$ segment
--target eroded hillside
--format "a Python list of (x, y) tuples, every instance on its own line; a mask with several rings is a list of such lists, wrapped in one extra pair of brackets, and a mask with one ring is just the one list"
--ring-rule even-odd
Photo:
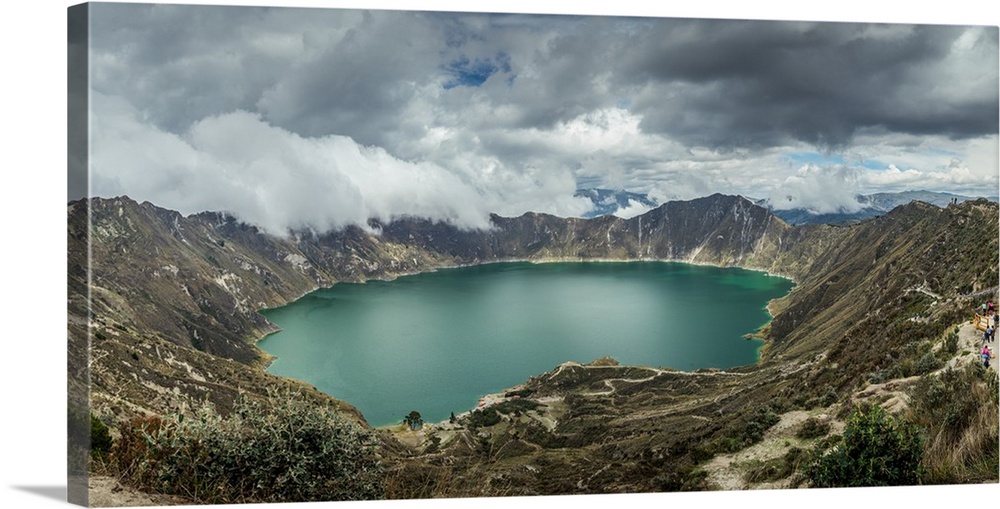
[[(798, 284), (788, 296), (772, 303), (773, 322), (760, 333), (768, 342), (761, 363), (728, 371), (679, 372), (663, 367), (623, 367), (609, 361), (590, 366), (565, 364), (529, 380), (490, 415), (471, 414), (455, 424), (418, 437), (386, 436), (385, 456), (396, 496), (455, 496), (652, 491), (708, 488), (703, 468), (713, 457), (745, 449), (758, 441), (779, 415), (830, 406), (876, 378), (893, 378), (902, 365), (916, 375), (921, 346), (941, 341), (948, 329), (967, 319), (976, 293), (994, 293), (997, 282), (997, 204), (983, 200), (940, 208), (916, 202), (868, 222), (842, 227), (808, 225), (793, 228), (744, 198), (717, 195), (689, 202), (671, 202), (635, 218), (566, 219), (533, 213), (511, 219), (494, 216), (490, 230), (466, 230), (413, 218), (323, 234), (302, 231), (285, 238), (266, 235), (223, 214), (204, 213), (186, 217), (127, 197), (69, 204), (69, 330), (71, 358), (89, 359), (91, 409), (109, 423), (137, 413), (166, 413), (207, 397), (225, 408), (239, 390), (259, 393), (276, 384), (303, 385), (264, 373), (267, 359), (254, 342), (274, 329), (256, 310), (283, 304), (319, 287), (496, 260), (675, 260), (759, 269), (792, 277)], [(350, 405), (310, 390), (318, 402), (338, 405), (353, 413)], [(86, 274), (88, 240), (92, 274)]]

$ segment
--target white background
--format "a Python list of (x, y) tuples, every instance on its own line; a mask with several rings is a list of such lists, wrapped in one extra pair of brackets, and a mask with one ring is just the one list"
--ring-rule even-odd
[[(4, 361), (0, 418), (0, 507), (60, 507), (65, 505), (66, 255), (65, 231), (66, 177), (66, 9), (75, 1), (6, 2), (0, 16), (3, 58), (0, 62), (0, 167), (6, 180), (2, 186), (0, 242), (4, 328), (0, 343)], [(481, 11), (845, 21), (880, 21), (913, 23), (999, 25), (996, 7), (980, 0), (933, 2), (850, 0), (816, 6), (765, 0), (750, 2), (711, 0), (664, 2), (668, 6), (650, 7), (640, 0), (578, 1), (572, 9), (551, 1), (422, 1), (418, 2), (364, 1), (220, 1), (212, 4)], [(788, 507), (870, 507), (881, 503), (888, 507), (934, 507), (944, 505), (995, 506), (1000, 485), (913, 488), (748, 492), (513, 498), (470, 501), (478, 507), (559, 507), (626, 504), (633, 507), (689, 506)], [(310, 507), (465, 508), (469, 500), (315, 504)], [(284, 504), (280, 507), (300, 507), (304, 504)], [(264, 507), (258, 505), (214, 507)]]

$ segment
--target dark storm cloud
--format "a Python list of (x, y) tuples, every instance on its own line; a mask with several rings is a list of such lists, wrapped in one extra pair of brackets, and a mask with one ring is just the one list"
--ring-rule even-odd
[[(710, 20), (666, 20), (648, 29), (641, 45), (624, 57), (627, 61), (620, 70), (626, 84), (647, 86), (652, 92), (637, 101), (636, 108), (646, 114), (643, 127), (692, 143), (716, 146), (771, 146), (798, 140), (821, 146), (842, 146), (860, 129), (876, 127), (889, 131), (913, 134), (941, 134), (957, 138), (974, 137), (997, 132), (997, 29), (982, 29), (981, 36), (963, 46), (968, 27)], [(982, 85), (966, 94), (966, 85), (970, 80)]]
[(551, 128), (554, 123), (583, 113), (606, 99), (597, 97), (587, 80), (593, 73), (606, 71), (546, 47), (553, 34), (573, 29), (581, 20), (570, 17), (395, 12), (371, 12), (341, 40), (314, 59), (301, 62), (290, 75), (279, 79), (275, 86), (264, 92), (258, 106), (268, 119), (288, 129), (312, 136), (334, 132), (350, 135), (362, 143), (382, 145), (405, 143), (428, 124), (475, 130), (514, 129), (533, 127)]
[[(845, 145), (860, 128), (880, 128), (892, 132), (970, 137), (997, 132), (997, 33), (993, 26), (956, 51), (969, 27), (564, 16), (538, 16), (263, 8), (96, 4), (97, 49), (104, 58), (96, 84), (135, 99), (160, 126), (175, 131), (205, 116), (241, 109), (261, 112), (266, 120), (303, 135), (347, 134), (372, 145), (392, 142), (392, 131), (406, 127), (408, 108), (428, 90), (441, 89), (428, 120), (447, 119), (475, 103), (489, 110), (504, 109), (507, 114), (490, 119), (497, 127), (546, 129), (597, 108), (627, 104), (630, 110), (643, 116), (643, 128), (690, 144), (717, 147), (767, 147), (798, 140), (825, 147)], [(485, 87), (494, 76), (498, 83), (478, 95), (446, 94), (450, 88)], [(475, 127), (482, 118), (461, 121)]]
[(443, 34), (420, 13), (383, 12), (364, 14), (361, 21), (347, 30), (342, 37), (317, 51), (315, 56), (299, 60), (288, 75), (278, 77), (274, 86), (264, 91), (257, 105), (268, 120), (278, 125), (309, 136), (319, 136), (331, 133), (344, 133), (365, 144), (385, 144), (383, 136), (396, 130), (406, 123), (406, 110), (423, 87), (440, 88), (444, 75), (438, 65), (440, 48), (444, 46)]
[(262, 96), (285, 77), (300, 70), (318, 52), (329, 51), (328, 45), (364, 16), (363, 11), (326, 9), (144, 4), (94, 4), (92, 52), (95, 56), (93, 87), (99, 91), (124, 97), (141, 106), (151, 123), (176, 133), (205, 117), (239, 110), (256, 111)]
[[(934, 26), (328, 9), (95, 4), (90, 56), (97, 194), (146, 193), (144, 199), (190, 211), (218, 208), (217, 202), (276, 231), (284, 225), (338, 225), (373, 217), (418, 213), (467, 225), (482, 225), (490, 212), (515, 215), (530, 210), (569, 215), (582, 213), (588, 205), (572, 198), (577, 186), (596, 185), (651, 192), (660, 199), (690, 198), (715, 192), (767, 195), (782, 185), (798, 188), (801, 200), (852, 173), (813, 168), (786, 154), (838, 151), (885, 162), (876, 176), (867, 168), (849, 182), (852, 192), (866, 183), (890, 188), (929, 180), (952, 192), (972, 187), (985, 179), (995, 182), (998, 90), (997, 27)], [(292, 213), (273, 214), (290, 200), (301, 206)], [(151, 179), (136, 161), (160, 173)], [(259, 155), (255, 162), (242, 156), (249, 151)], [(211, 137), (209, 126), (226, 131)]]
[(251, 61), (255, 56), (245, 54), (239, 46), (244, 42), (239, 31), (251, 28), (261, 11), (257, 8), (237, 9), (226, 7), (206, 7), (194, 12), (190, 7), (171, 5), (109, 4), (92, 4), (95, 60), (94, 88), (100, 90), (125, 96), (142, 105), (152, 121), (168, 130), (178, 130), (205, 116), (252, 106), (256, 98), (253, 92), (254, 76), (248, 70), (261, 63)]

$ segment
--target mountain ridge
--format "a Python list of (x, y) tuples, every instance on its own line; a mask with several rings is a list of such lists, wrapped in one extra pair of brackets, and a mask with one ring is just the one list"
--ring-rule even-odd
[[(848, 224), (870, 219), (914, 200), (932, 204), (942, 208), (954, 202), (961, 203), (982, 198), (995, 202), (1000, 201), (999, 197), (981, 195), (976, 197), (945, 192), (937, 192), (922, 190), (908, 190), (897, 192), (884, 192), (868, 194), (856, 194), (854, 206), (840, 205), (834, 210), (818, 210), (806, 207), (794, 207), (790, 208), (776, 207), (769, 198), (757, 199), (749, 198), (756, 204), (766, 208), (790, 225), (813, 224)], [(621, 215), (623, 211), (631, 217), (637, 214), (630, 209), (648, 210), (662, 205), (647, 194), (619, 189), (593, 188), (581, 188), (573, 196), (589, 198), (594, 208), (581, 217), (592, 218), (607, 215)]]
[[(593, 485), (588, 492), (663, 490), (678, 487), (641, 472), (650, 467), (637, 436), (657, 443), (659, 469), (681, 472), (698, 457), (698, 446), (736, 428), (765, 400), (807, 401), (833, 390), (840, 394), (888, 366), (899, 345), (881, 338), (881, 331), (907, 331), (905, 343), (929, 340), (962, 319), (966, 304), (960, 296), (996, 286), (997, 205), (983, 200), (942, 208), (918, 202), (899, 207), (875, 220), (851, 226), (789, 225), (746, 198), (718, 194), (690, 201), (669, 202), (634, 218), (601, 217), (588, 220), (530, 213), (514, 218), (492, 216), (490, 230), (462, 230), (442, 222), (410, 217), (325, 233), (297, 232), (284, 239), (268, 235), (225, 214), (206, 212), (187, 216), (124, 197), (69, 203), (70, 350), (93, 360), (93, 384), (85, 389), (95, 413), (106, 419), (139, 413), (165, 413), (206, 396), (224, 408), (239, 391), (259, 392), (276, 383), (309, 390), (320, 404), (336, 404), (363, 423), (363, 416), (350, 406), (299, 382), (279, 378), (262, 371), (269, 360), (253, 343), (274, 329), (255, 311), (289, 302), (314, 289), (339, 282), (386, 278), (446, 267), (509, 260), (659, 259), (751, 268), (791, 277), (797, 284), (790, 294), (771, 303), (772, 322), (760, 332), (767, 342), (761, 362), (729, 371), (746, 375), (738, 382), (706, 373), (695, 376), (657, 376), (629, 391), (614, 392), (615, 404), (566, 394), (559, 396), (570, 412), (553, 430), (539, 430), (534, 445), (571, 441), (574, 453), (601, 462), (620, 454), (627, 467), (623, 478)], [(480, 467), (511, 476), (513, 463), (484, 463), (476, 449), (448, 449), (455, 466), (445, 470), (458, 481)], [(413, 459), (394, 463), (405, 478), (410, 467), (428, 469), (439, 453), (425, 451)], [(628, 408), (637, 415), (674, 415), (653, 428), (638, 424), (620, 414)], [(551, 479), (533, 483), (529, 494), (574, 492)], [(573, 476), (595, 475), (588, 463), (574, 462), (566, 466)], [(81, 260), (88, 238), (91, 242), (91, 281)], [(543, 446), (537, 457), (553, 459), (554, 450)], [(917, 286), (945, 297), (931, 301)], [(660, 436), (658, 429), (677, 429), (677, 436)], [(918, 311), (921, 320), (911, 321), (910, 309)], [(536, 384), (536, 391), (556, 391)], [(699, 419), (714, 415), (709, 425)]]

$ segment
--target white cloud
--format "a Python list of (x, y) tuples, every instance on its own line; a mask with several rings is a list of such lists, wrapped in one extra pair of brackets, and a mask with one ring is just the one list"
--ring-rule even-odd
[(643, 214), (655, 208), (655, 206), (646, 205), (638, 201), (629, 199), (627, 206), (620, 207), (612, 214), (618, 217), (625, 219), (629, 219), (636, 216)]
[[(862, 25), (865, 37), (839, 26), (808, 26), (823, 37), (797, 51), (800, 25), (757, 25), (615, 18), (492, 16), (394, 11), (159, 9), (111, 4), (100, 9), (91, 54), (95, 92), (94, 186), (98, 194), (125, 194), (186, 212), (226, 209), (271, 230), (308, 225), (318, 230), (411, 213), (470, 227), (486, 225), (489, 212), (515, 216), (528, 210), (573, 217), (588, 212), (589, 201), (572, 196), (577, 187), (604, 187), (646, 193), (662, 201), (723, 193), (772, 198), (777, 206), (806, 206), (821, 212), (854, 207), (853, 194), (918, 188), (957, 192), (997, 184), (997, 136), (982, 136), (996, 121), (977, 106), (996, 97), (995, 67), (981, 65), (997, 52), (989, 31), (936, 28), (923, 35), (915, 26)], [(830, 75), (818, 55), (837, 56), (847, 40), (871, 48)], [(840, 151), (825, 161), (840, 167), (790, 167), (788, 153)], [(861, 93), (828, 94), (842, 76)], [(897, 41), (910, 36), (923, 45), (903, 54)], [(904, 57), (885, 75), (880, 59)], [(778, 46), (790, 54), (775, 62), (766, 52)], [(818, 147), (815, 140), (843, 141)], [(464, 86), (445, 87), (461, 77)]]
[(856, 198), (858, 187), (858, 174), (857, 170), (842, 166), (832, 167), (824, 167), (813, 165), (804, 165), (794, 175), (787, 177), (783, 183), (771, 192), (767, 198), (774, 209), (783, 210), (801, 208), (817, 213), (854, 212), (860, 209), (861, 205)]
[(997, 192), (997, 179), (984, 178), (972, 171), (969, 167), (958, 160), (954, 160), (944, 171), (927, 171), (910, 168), (903, 171), (894, 165), (890, 165), (886, 170), (866, 172), (861, 181), (868, 187), (891, 191), (934, 189), (953, 189), (959, 192), (976, 196), (995, 196)]
[(585, 199), (572, 197), (576, 182), (569, 172), (503, 168), (499, 161), (474, 160), (480, 171), (453, 171), (432, 162), (404, 161), (377, 147), (365, 147), (344, 136), (306, 138), (264, 122), (258, 115), (241, 111), (201, 119), (180, 135), (163, 132), (143, 121), (140, 113), (123, 101), (95, 93), (93, 122), (92, 195), (108, 197), (123, 194), (186, 213), (208, 210), (225, 210), (274, 234), (284, 234), (288, 228), (311, 228), (323, 231), (351, 224), (365, 225), (369, 217), (387, 221), (403, 216), (416, 216), (446, 221), (464, 228), (485, 228), (491, 212), (515, 215), (531, 210), (562, 215), (580, 215), (590, 208)]

